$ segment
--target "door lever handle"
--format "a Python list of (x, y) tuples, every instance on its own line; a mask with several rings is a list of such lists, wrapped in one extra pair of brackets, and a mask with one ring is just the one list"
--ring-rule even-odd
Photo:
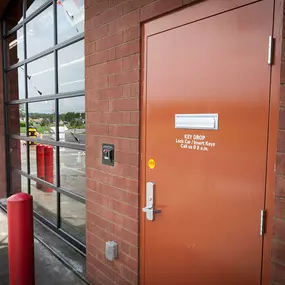
[(155, 220), (154, 219), (154, 214), (162, 213), (161, 212), (161, 210), (155, 210), (154, 207), (154, 191), (155, 183), (151, 182), (148, 182), (146, 185), (146, 207), (142, 208), (142, 211), (146, 213), (146, 218), (151, 221)]

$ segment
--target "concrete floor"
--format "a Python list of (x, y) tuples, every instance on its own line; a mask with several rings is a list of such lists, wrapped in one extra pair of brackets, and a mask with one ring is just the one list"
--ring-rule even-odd
[[(62, 285), (66, 284), (71, 285), (81, 285), (85, 284), (81, 279), (62, 263), (45, 247), (39, 242), (35, 239), (35, 273), (36, 285)], [(5, 213), (0, 209), (0, 275), (1, 285), (9, 285), (8, 257), (8, 236), (7, 217)]]

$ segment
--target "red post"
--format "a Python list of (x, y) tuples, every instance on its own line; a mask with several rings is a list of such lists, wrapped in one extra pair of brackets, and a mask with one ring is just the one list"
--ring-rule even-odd
[(33, 200), (32, 196), (26, 193), (18, 193), (7, 199), (8, 221), (8, 242), (9, 264), (10, 285), (35, 285), (34, 268), (34, 246), (33, 223)]
[[(51, 146), (46, 146), (44, 147), (45, 165), (45, 180), (48, 182), (53, 183), (53, 147)], [(51, 188), (45, 187), (45, 192), (53, 192), (53, 190)]]
[[(37, 144), (36, 148), (36, 152), (37, 170), (37, 177), (41, 179), (45, 179), (45, 162), (44, 149), (44, 145), (40, 144)], [(41, 189), (43, 188), (42, 184), (41, 184), (37, 182), (36, 185), (37, 189)]]

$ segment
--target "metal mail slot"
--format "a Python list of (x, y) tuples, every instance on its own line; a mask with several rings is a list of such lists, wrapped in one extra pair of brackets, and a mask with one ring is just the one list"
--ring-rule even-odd
[(182, 129), (187, 129), (206, 130), (218, 130), (218, 114), (176, 114), (175, 117), (175, 128)]

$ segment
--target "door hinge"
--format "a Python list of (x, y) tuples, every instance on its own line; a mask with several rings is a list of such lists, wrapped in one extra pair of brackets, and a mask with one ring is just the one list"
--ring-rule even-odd
[(265, 226), (266, 214), (266, 210), (261, 210), (260, 215), (260, 236), (263, 236), (265, 233)]
[(268, 49), (268, 65), (272, 65), (273, 63), (273, 56), (274, 44), (274, 40), (272, 36), (269, 36)]

